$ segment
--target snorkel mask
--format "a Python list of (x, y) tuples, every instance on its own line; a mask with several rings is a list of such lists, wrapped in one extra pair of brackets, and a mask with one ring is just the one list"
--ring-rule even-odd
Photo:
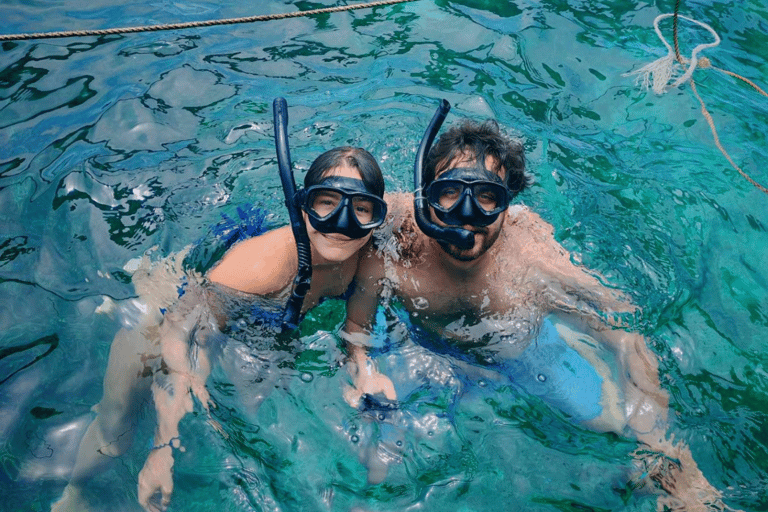
[[(461, 227), (466, 224), (479, 227), (491, 225), (509, 205), (509, 191), (500, 177), (480, 166), (451, 169), (443, 173), (425, 188), (423, 185), (425, 157), (428, 153), (435, 138), (450, 109), (449, 101), (442, 99), (422, 139), (414, 166), (414, 214), (417, 225), (427, 236), (458, 247), (463, 250), (474, 247), (474, 233)], [(448, 226), (441, 226), (431, 220), (429, 206), (435, 208), (435, 216)]]
[(359, 239), (365, 237), (374, 229), (383, 223), (387, 212), (387, 207), (383, 199), (370, 190), (362, 180), (339, 176), (327, 176), (320, 183), (299, 191), (296, 198), (297, 202), (306, 213), (312, 226), (322, 234), (337, 233), (353, 239)]
[(426, 188), (425, 192), (428, 204), (434, 208), (436, 217), (442, 222), (450, 226), (459, 226), (468, 225), (483, 227), (492, 224), (507, 207), (509, 202), (509, 193), (501, 178), (483, 167), (476, 166), (472, 168), (463, 167), (451, 169), (443, 173)]

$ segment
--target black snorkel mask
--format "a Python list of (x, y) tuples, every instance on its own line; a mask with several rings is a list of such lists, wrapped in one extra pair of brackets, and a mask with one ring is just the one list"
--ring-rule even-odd
[(310, 224), (318, 231), (325, 234), (336, 233), (346, 236), (352, 239), (359, 239), (368, 235), (374, 229), (383, 223), (387, 212), (387, 207), (383, 199), (370, 190), (362, 180), (339, 176), (328, 176), (319, 183), (298, 192), (296, 201), (307, 214)]
[(283, 98), (276, 98), (273, 103), (275, 141), (279, 171), (292, 231), (296, 242), (298, 257), (298, 270), (291, 295), (286, 303), (283, 313), (282, 322), (283, 332), (295, 329), (298, 324), (304, 299), (310, 287), (312, 274), (311, 253), (310, 243), (301, 212), (295, 200), (296, 194), (296, 187), (293, 174), (287, 137), (288, 111), (287, 101)]
[[(450, 109), (449, 101), (442, 99), (422, 139), (417, 155), (414, 167), (414, 214), (417, 225), (429, 237), (458, 247), (463, 250), (474, 247), (474, 233), (461, 227), (467, 225), (482, 227), (493, 223), (508, 206), (509, 200), (509, 191), (500, 177), (480, 166), (452, 169), (443, 173), (427, 187), (423, 187), (424, 162), (434, 140)], [(431, 220), (429, 206), (435, 208), (435, 216), (448, 226), (441, 226)]]
[(425, 193), (428, 204), (434, 208), (436, 217), (442, 222), (450, 226), (458, 226), (469, 225), (480, 227), (485, 227), (495, 222), (501, 213), (509, 206), (509, 192), (502, 179), (497, 175), (480, 166), (469, 168), (455, 168), (444, 172), (426, 188)]

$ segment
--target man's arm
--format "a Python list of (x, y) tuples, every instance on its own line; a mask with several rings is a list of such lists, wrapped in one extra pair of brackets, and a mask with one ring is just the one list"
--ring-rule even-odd
[[(647, 466), (648, 477), (669, 493), (669, 497), (659, 501), (674, 508), (682, 505), (684, 510), (707, 510), (706, 505), (722, 506), (721, 495), (707, 480), (698, 467), (688, 446), (668, 438), (668, 393), (661, 388), (658, 371), (658, 361), (642, 335), (624, 330), (628, 326), (620, 319), (624, 313), (632, 314), (635, 308), (623, 295), (606, 287), (594, 276), (571, 262), (570, 254), (551, 237), (540, 237), (535, 251), (540, 255), (536, 266), (550, 279), (552, 286), (548, 296), (551, 308), (565, 315), (574, 326), (593, 336), (614, 354), (619, 370), (619, 384), (624, 394), (625, 422), (637, 439), (648, 447), (640, 461)], [(536, 215), (531, 215), (544, 225), (549, 226)]]
[(620, 372), (621, 386), (624, 392), (626, 421), (636, 438), (648, 448), (637, 451), (638, 460), (648, 478), (667, 492), (670, 496), (659, 499), (659, 507), (666, 506), (673, 510), (706, 511), (713, 507), (718, 510), (726, 509), (721, 500), (721, 493), (711, 485), (698, 467), (689, 447), (684, 442), (675, 442), (673, 437), (668, 437), (668, 394), (660, 387), (657, 359), (647, 346), (646, 340), (642, 335), (588, 321), (589, 331), (597, 340), (602, 342), (615, 354)]

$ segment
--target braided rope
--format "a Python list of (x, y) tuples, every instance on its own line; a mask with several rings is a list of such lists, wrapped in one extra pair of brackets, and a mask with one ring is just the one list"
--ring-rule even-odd
[(93, 30), (84, 30), (0, 35), (0, 41), (19, 41), (23, 40), (79, 37), (107, 35), (184, 29), (258, 22), (310, 16), (325, 13), (330, 13), (383, 6), (415, 1), (416, 0), (378, 0), (373, 2), (331, 7), (277, 14), (260, 15), (245, 17), (158, 25), (153, 25)]
[(708, 111), (703, 100), (697, 91), (695, 83), (693, 79), (691, 79), (690, 83), (692, 91), (693, 91), (701, 106), (701, 111), (708, 123), (712, 133), (715, 144), (731, 165), (738, 173), (750, 183), (764, 193), (768, 194), (768, 188), (758, 183), (735, 163), (722, 145), (715, 127), (714, 121), (711, 115)]
[(752, 81), (740, 75), (730, 71), (720, 68), (713, 66), (705, 66), (705, 57), (700, 62), (700, 67), (710, 67), (713, 69), (743, 81), (755, 89), (759, 93), (764, 96), (768, 97), (768, 93), (762, 89)]

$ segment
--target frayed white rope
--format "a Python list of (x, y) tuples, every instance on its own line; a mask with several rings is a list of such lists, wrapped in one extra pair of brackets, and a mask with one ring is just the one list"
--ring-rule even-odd
[(688, 63), (688, 68), (682, 75), (676, 78), (674, 82), (670, 84), (673, 77), (680, 73), (682, 66), (676, 59), (675, 51), (662, 34), (659, 28), (659, 22), (666, 18), (674, 16), (672, 13), (658, 15), (654, 21), (654, 28), (659, 38), (669, 51), (667, 55), (637, 70), (623, 74), (622, 76), (638, 75), (636, 79), (636, 84), (640, 84), (646, 90), (650, 87), (658, 96), (673, 88), (676, 88), (690, 79), (698, 64), (698, 54), (703, 50), (715, 47), (720, 44), (720, 37), (708, 24), (678, 14), (678, 17), (696, 24), (708, 30), (715, 37), (713, 42), (699, 45), (694, 48), (690, 59), (683, 59), (683, 63)]

